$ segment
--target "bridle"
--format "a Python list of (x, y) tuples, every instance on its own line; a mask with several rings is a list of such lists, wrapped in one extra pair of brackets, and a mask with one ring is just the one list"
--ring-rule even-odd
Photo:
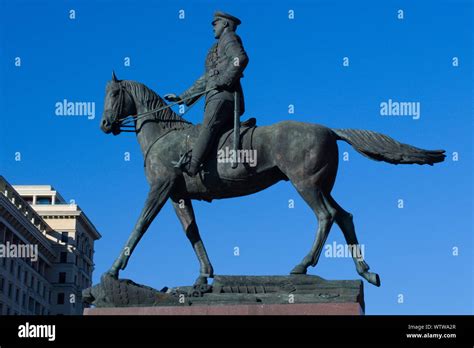
[[(116, 125), (120, 131), (129, 132), (136, 132), (135, 126), (135, 122), (151, 114), (153, 114), (172, 107), (192, 98), (199, 97), (196, 101), (181, 114), (181, 116), (185, 115), (196, 103), (202, 96), (217, 88), (209, 88), (202, 92), (199, 92), (182, 99), (182, 100), (168, 104), (158, 108), (154, 109), (135, 115), (130, 115), (125, 117), (121, 119), (118, 119), (119, 116), (115, 116), (114, 120), (112, 121), (112, 125)], [(119, 92), (119, 112), (115, 115), (121, 115), (123, 110), (124, 97), (124, 93), (127, 93), (131, 99), (133, 99), (131, 95), (127, 89), (119, 82), (120, 87)], [(132, 130), (122, 129), (122, 127), (127, 128), (135, 128)], [(157, 120), (156, 115), (155, 116), (155, 120)]]
[[(123, 86), (120, 80), (119, 85), (119, 108), (118, 112), (112, 121), (112, 128), (117, 127), (120, 132), (129, 132), (136, 133), (136, 129), (135, 125), (138, 120), (143, 118), (151, 114), (157, 113), (161, 111), (169, 108), (175, 105), (180, 104), (184, 101), (192, 98), (199, 97), (190, 107), (185, 110), (181, 115), (182, 116), (188, 112), (204, 94), (215, 89), (215, 88), (206, 89), (205, 91), (196, 93), (183, 99), (146, 112), (135, 115), (130, 115), (120, 119), (119, 118), (122, 113), (124, 106), (124, 93), (127, 93), (132, 100), (133, 98), (128, 90)], [(144, 154), (144, 165), (146, 168), (146, 161), (149, 153), (154, 145), (161, 139), (176, 129), (177, 128), (171, 128), (167, 131), (157, 137), (148, 147)], [(154, 120), (158, 120), (155, 114)], [(134, 128), (132, 129), (126, 129), (128, 128)]]
[[(117, 82), (119, 83), (119, 97), (118, 95), (119, 103), (119, 109), (114, 118), (112, 121), (112, 128), (114, 127), (118, 128), (120, 132), (131, 132), (136, 133), (136, 129), (125, 129), (128, 128), (135, 128), (135, 126), (133, 125), (127, 125), (123, 124), (123, 120), (126, 119), (119, 119), (120, 115), (122, 115), (123, 110), (124, 106), (124, 94), (127, 93), (131, 99), (132, 97), (127, 89), (126, 90), (124, 86), (121, 82)], [(129, 116), (125, 117), (128, 118)]]

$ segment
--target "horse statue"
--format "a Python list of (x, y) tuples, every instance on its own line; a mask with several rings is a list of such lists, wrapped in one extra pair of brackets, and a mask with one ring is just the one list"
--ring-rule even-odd
[(234, 169), (228, 161), (219, 161), (216, 155), (218, 150), (226, 146), (231, 148), (231, 129), (222, 135), (200, 173), (194, 177), (176, 171), (172, 163), (191, 148), (199, 133), (199, 125), (193, 124), (171, 110), (162, 98), (142, 83), (128, 80), (118, 80), (114, 73), (106, 88), (103, 114), (100, 125), (104, 133), (118, 135), (122, 130), (126, 120), (131, 120), (144, 157), (146, 177), (150, 187), (143, 209), (122, 251), (105, 275), (118, 279), (119, 271), (125, 269), (134, 249), (168, 199), (172, 201), (176, 213), (199, 261), (200, 267), (199, 275), (194, 286), (206, 285), (208, 279), (213, 277), (214, 271), (199, 232), (191, 200), (207, 200), (229, 198), (253, 194), (269, 187), (282, 180), (291, 182), (303, 199), (313, 211), (318, 221), (316, 237), (307, 255), (291, 270), (291, 274), (306, 274), (308, 267), (317, 265), (322, 250), (334, 222), (340, 227), (347, 243), (351, 248), (356, 269), (359, 275), (375, 286), (380, 286), (380, 278), (378, 274), (369, 271), (369, 266), (361, 255), (360, 248), (351, 214), (343, 209), (331, 195), (338, 168), (338, 141), (342, 140), (350, 144), (359, 153), (373, 160), (397, 164), (432, 164), (444, 161), (444, 150), (425, 150), (401, 143), (385, 135), (373, 131), (352, 129), (332, 129), (316, 124), (292, 121), (284, 121), (268, 126), (241, 127), (241, 147), (255, 151), (258, 155), (258, 160), (254, 166), (242, 162)]

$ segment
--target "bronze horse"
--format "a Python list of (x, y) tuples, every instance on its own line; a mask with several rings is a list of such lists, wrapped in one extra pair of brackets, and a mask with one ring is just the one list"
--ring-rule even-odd
[[(145, 172), (150, 188), (144, 207), (124, 248), (107, 273), (118, 278), (119, 271), (125, 268), (134, 249), (167, 200), (171, 199), (176, 213), (200, 263), (200, 273), (195, 284), (207, 284), (207, 278), (213, 277), (213, 270), (198, 229), (192, 206), (192, 199), (207, 200), (235, 197), (252, 194), (265, 189), (281, 180), (290, 181), (315, 214), (318, 221), (316, 237), (308, 254), (292, 269), (291, 274), (305, 274), (309, 266), (316, 266), (332, 225), (334, 221), (341, 229), (348, 245), (352, 246), (351, 250), (360, 251), (351, 213), (345, 211), (331, 195), (338, 168), (338, 139), (350, 144), (361, 154), (371, 159), (396, 164), (431, 164), (444, 161), (444, 150), (426, 150), (400, 143), (385, 135), (373, 131), (349, 129), (331, 129), (321, 125), (292, 121), (284, 121), (268, 126), (257, 127), (242, 135), (241, 144), (250, 144), (259, 156), (255, 167), (240, 164), (233, 170), (230, 163), (223, 163), (216, 159), (217, 145), (201, 172), (193, 178), (176, 171), (172, 163), (190, 148), (197, 137), (199, 125), (194, 125), (172, 111), (160, 96), (141, 83), (125, 80), (118, 80), (114, 73), (112, 80), (107, 84), (103, 115), (100, 126), (104, 133), (118, 135), (121, 131), (120, 126), (124, 119), (132, 115), (136, 134), (145, 160)], [(374, 285), (381, 286), (378, 274), (369, 272), (369, 267), (359, 252), (353, 252), (353, 258), (358, 274)], [(136, 117), (157, 108), (161, 109), (144, 117)]]

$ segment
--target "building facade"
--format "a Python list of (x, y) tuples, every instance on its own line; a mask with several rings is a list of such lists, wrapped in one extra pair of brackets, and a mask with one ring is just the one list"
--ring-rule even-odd
[(0, 175), (0, 314), (8, 315), (15, 314), (30, 315), (34, 314), (45, 315), (81, 315), (83, 311), (81, 292), (92, 284), (94, 242), (101, 237), (95, 227), (75, 202), (67, 203), (53, 187), (45, 185), (12, 186)]

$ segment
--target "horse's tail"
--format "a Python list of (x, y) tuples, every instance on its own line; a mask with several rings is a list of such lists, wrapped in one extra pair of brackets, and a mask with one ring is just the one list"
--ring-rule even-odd
[(379, 161), (383, 161), (394, 164), (427, 164), (431, 165), (443, 161), (445, 157), (444, 150), (425, 150), (406, 144), (401, 143), (383, 134), (372, 131), (352, 129), (331, 129), (337, 135), (338, 140), (342, 140), (350, 144), (361, 154), (373, 160)]

